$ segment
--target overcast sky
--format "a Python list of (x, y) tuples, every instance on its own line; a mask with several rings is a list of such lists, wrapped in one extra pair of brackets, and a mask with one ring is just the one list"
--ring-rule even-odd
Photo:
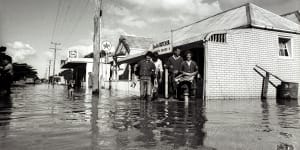
[[(45, 77), (45, 73), (50, 59), (53, 59), (53, 50), (48, 49), (51, 47), (50, 41), (63, 43), (60, 47), (62, 50), (58, 52), (58, 58), (57, 65), (60, 59), (65, 59), (68, 49), (78, 49), (82, 55), (92, 52), (93, 23), (94, 9), (94, 0), (0, 0), (0, 45), (5, 45), (9, 48), (8, 53), (13, 56), (15, 62), (25, 62), (35, 67), (38, 71), (40, 77)], [(115, 47), (120, 34), (132, 35), (148, 37), (152, 37), (157, 40), (165, 38), (169, 35), (170, 28), (176, 28), (193, 22), (248, 2), (251, 2), (263, 8), (271, 11), (277, 14), (281, 14), (297, 10), (300, 10), (300, 0), (103, 0), (103, 39), (113, 42), (112, 43)]]

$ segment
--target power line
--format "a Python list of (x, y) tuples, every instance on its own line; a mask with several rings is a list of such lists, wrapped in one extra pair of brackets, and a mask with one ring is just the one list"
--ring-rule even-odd
[(65, 41), (72, 36), (74, 32), (77, 28), (80, 21), (81, 21), (84, 14), (84, 11), (87, 10), (88, 6), (89, 6), (90, 0), (87, 0), (85, 4), (83, 10), (82, 8), (81, 12), (74, 25), (71, 29), (70, 31), (71, 31), (68, 35), (64, 41)]
[(64, 28), (66, 20), (67, 22), (67, 17), (72, 5), (72, 2), (74, 1), (69, 1), (67, 0), (66, 3), (67, 3), (66, 8), (67, 6), (65, 13), (63, 17), (61, 29), (61, 33)]
[(54, 36), (56, 29), (58, 17), (60, 12), (61, 4), (62, 0), (59, 0), (57, 11), (55, 21), (54, 27), (52, 33), (51, 41), (53, 41)]

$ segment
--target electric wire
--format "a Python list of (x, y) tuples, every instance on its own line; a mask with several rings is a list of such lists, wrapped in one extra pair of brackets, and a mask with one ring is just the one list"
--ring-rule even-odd
[(59, 0), (59, 1), (57, 9), (57, 13), (56, 14), (54, 26), (52, 32), (51, 41), (53, 41), (53, 40), (55, 33), (57, 25), (57, 23), (60, 11), (61, 5), (62, 0)]
[(69, 33), (70, 34), (67, 34), (66, 38), (63, 40), (66, 41), (66, 44), (68, 39), (70, 40), (70, 39), (74, 33), (83, 17), (85, 9), (86, 11), (89, 5), (90, 1), (91, 0), (87, 0), (82, 10), (81, 11), (81, 12), (79, 16), (75, 22), (74, 26), (72, 27)]

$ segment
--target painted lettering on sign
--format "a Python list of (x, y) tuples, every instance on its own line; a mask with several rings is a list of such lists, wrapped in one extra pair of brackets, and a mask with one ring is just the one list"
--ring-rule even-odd
[(153, 48), (152, 46), (153, 52), (158, 52), (160, 54), (164, 54), (168, 53), (172, 51), (171, 48), (170, 40), (165, 40), (167, 41), (163, 41), (158, 43), (153, 44)]

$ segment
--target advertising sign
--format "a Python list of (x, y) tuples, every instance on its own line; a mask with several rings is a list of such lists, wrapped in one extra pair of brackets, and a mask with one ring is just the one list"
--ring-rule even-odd
[(153, 44), (152, 48), (153, 50), (151, 51), (156, 52), (157, 52), (161, 55), (162, 54), (170, 53), (172, 52), (171, 48), (171, 44), (170, 40), (166, 40), (158, 43)]
[(69, 50), (68, 57), (69, 58), (78, 58), (78, 54), (77, 50)]

